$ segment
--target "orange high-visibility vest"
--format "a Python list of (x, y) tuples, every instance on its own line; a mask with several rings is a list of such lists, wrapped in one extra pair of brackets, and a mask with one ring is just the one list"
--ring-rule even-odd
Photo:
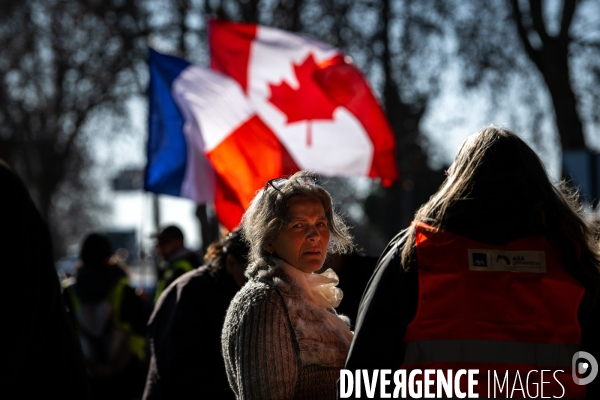
[[(585, 291), (584, 287), (561, 267), (561, 255), (541, 236), (523, 238), (502, 246), (488, 245), (420, 223), (416, 227), (416, 251), (418, 263), (419, 289), (417, 310), (413, 321), (408, 325), (404, 339), (406, 350), (402, 367), (408, 370), (432, 368), (444, 370), (479, 369), (477, 392), (482, 397), (495, 394), (488, 391), (493, 388), (495, 376), (500, 383), (507, 375), (508, 393), (511, 397), (532, 396), (539, 386), (542, 370), (552, 370), (543, 374), (544, 397), (553, 395), (568, 398), (585, 397), (585, 386), (576, 385), (571, 374), (572, 357), (579, 350), (581, 331), (578, 321), (578, 308)], [(498, 393), (500, 385), (496, 385), (496, 397), (506, 397), (507, 392)], [(466, 389), (466, 380), (460, 386)]]

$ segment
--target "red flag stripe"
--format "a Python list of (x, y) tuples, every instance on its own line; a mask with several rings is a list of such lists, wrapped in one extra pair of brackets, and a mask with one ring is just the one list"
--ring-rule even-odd
[[(227, 74), (238, 82), (246, 94), (248, 90), (248, 78), (247, 67), (249, 63), (251, 46), (252, 42), (256, 36), (257, 29), (257, 25), (249, 24), (232, 23), (227, 21), (212, 19), (209, 23), (209, 44), (213, 55), (218, 53), (219, 57), (211, 56), (211, 68), (217, 71)], [(227, 48), (227, 51), (218, 51), (217, 49)]]
[(326, 93), (337, 103), (345, 107), (360, 121), (371, 140), (376, 151), (369, 174), (370, 177), (381, 177), (383, 185), (388, 186), (398, 179), (395, 157), (395, 142), (393, 132), (382, 109), (363, 75), (355, 66), (344, 61), (343, 56), (332, 59), (326, 64), (321, 64), (315, 75), (315, 79), (323, 88)]
[(239, 223), (245, 211), (245, 207), (239, 202), (234, 190), (227, 183), (221, 176), (216, 175), (215, 199), (214, 201), (216, 216), (221, 225), (231, 232)]
[[(217, 146), (207, 154), (218, 176), (216, 200), (217, 213), (220, 221), (229, 230), (234, 229), (242, 215), (224, 215), (231, 213), (235, 214), (234, 202), (238, 204), (243, 213), (258, 190), (262, 188), (266, 181), (298, 170), (285, 149), (277, 138), (258, 116), (254, 115), (235, 130)], [(218, 211), (221, 205), (225, 207), (223, 212)]]

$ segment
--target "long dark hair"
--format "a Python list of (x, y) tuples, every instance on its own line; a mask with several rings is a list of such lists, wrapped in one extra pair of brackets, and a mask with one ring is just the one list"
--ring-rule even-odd
[(240, 229), (238, 228), (226, 234), (226, 237), (210, 244), (204, 257), (204, 264), (209, 267), (209, 273), (214, 277), (227, 275), (226, 268), (225, 269), (227, 255), (232, 255), (241, 265), (246, 265), (248, 261), (248, 255), (249, 249), (247, 244), (242, 239)]
[(407, 242), (414, 245), (404, 247), (402, 254), (402, 267), (407, 270), (414, 259), (415, 225), (419, 222), (425, 222), (438, 228), (442, 227), (448, 210), (460, 199), (471, 198), (484, 198), (494, 196), (501, 192), (508, 193), (517, 198), (523, 210), (527, 210), (528, 219), (525, 223), (530, 227), (544, 234), (552, 244), (558, 247), (564, 258), (565, 268), (585, 286), (589, 295), (596, 299), (600, 289), (600, 257), (595, 229), (587, 222), (583, 215), (577, 192), (562, 182), (556, 188), (551, 182), (541, 161), (537, 155), (526, 143), (513, 133), (507, 130), (495, 127), (488, 127), (466, 139), (459, 150), (444, 182), (438, 191), (416, 212), (413, 225), (409, 229)]

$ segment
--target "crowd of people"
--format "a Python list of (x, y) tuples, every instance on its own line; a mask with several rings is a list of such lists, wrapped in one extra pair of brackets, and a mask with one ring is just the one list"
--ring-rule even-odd
[[(127, 268), (116, 259), (109, 239), (93, 232), (82, 242), (77, 273), (60, 284), (53, 265), (50, 235), (21, 180), (5, 165), (0, 163), (1, 185), (9, 195), (0, 196), (1, 221), (12, 229), (1, 229), (2, 242), (12, 249), (7, 254), (8, 265), (19, 265), (24, 274), (23, 287), (5, 290), (10, 322), (7, 371), (1, 378), (6, 391), (17, 390), (19, 398), (58, 397), (68, 399), (334, 399), (340, 395), (340, 371), (418, 370), (433, 369), (450, 373), (459, 369), (506, 370), (509, 381), (534, 373), (532, 381), (545, 380), (541, 370), (555, 370), (554, 380), (545, 393), (567, 398), (596, 398), (600, 379), (578, 385), (573, 356), (582, 351), (600, 360), (598, 299), (600, 292), (600, 253), (595, 229), (584, 215), (575, 191), (552, 184), (538, 156), (525, 142), (508, 130), (491, 126), (465, 139), (441, 187), (416, 213), (411, 225), (397, 234), (378, 258), (359, 254), (349, 229), (334, 207), (332, 196), (319, 184), (315, 174), (303, 171), (268, 181), (251, 202), (238, 227), (210, 246), (202, 259), (186, 247), (182, 231), (175, 226), (165, 227), (155, 234), (157, 251), (163, 267), (159, 271), (155, 298), (145, 301), (130, 284)], [(480, 388), (489, 387), (489, 375), (478, 374)]]

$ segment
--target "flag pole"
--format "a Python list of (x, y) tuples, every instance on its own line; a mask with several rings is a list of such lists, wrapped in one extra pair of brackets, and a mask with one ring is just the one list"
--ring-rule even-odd
[(158, 232), (159, 227), (160, 223), (160, 210), (159, 199), (158, 194), (152, 194), (153, 215), (153, 220), (154, 224), (155, 232)]

